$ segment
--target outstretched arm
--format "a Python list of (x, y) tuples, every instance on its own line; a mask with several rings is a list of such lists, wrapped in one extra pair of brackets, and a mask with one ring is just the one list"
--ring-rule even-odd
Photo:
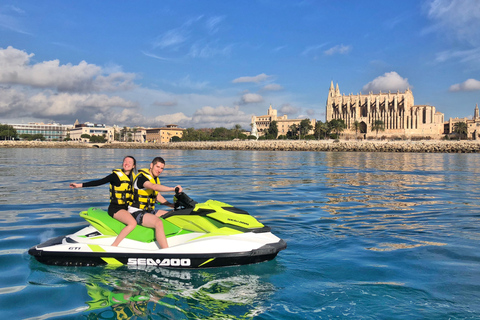
[(114, 185), (119, 186), (120, 185), (120, 181), (117, 175), (113, 173), (111, 173), (111, 174), (101, 179), (90, 181), (83, 183), (70, 183), (70, 188), (75, 189), (73, 188), (92, 187), (102, 185), (109, 183), (113, 183)]

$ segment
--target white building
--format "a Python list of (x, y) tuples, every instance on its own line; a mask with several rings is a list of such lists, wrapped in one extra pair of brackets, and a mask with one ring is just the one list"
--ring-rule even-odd
[(106, 126), (105, 124), (93, 124), (88, 122), (83, 124), (76, 124), (74, 128), (70, 129), (70, 137), (73, 141), (77, 141), (88, 142), (89, 140), (88, 138), (84, 138), (80, 137), (84, 134), (88, 134), (90, 136), (102, 136), (109, 142), (114, 141), (114, 132), (115, 132), (113, 127)]
[(40, 134), (44, 136), (47, 141), (53, 141), (51, 140), (59, 141), (63, 141), (67, 137), (68, 131), (72, 129), (74, 125), (63, 125), (55, 123), (47, 123), (49, 124), (41, 123), (32, 123), (34, 122), (26, 124), (14, 124), (10, 125), (17, 131), (18, 136), (23, 134), (27, 134), (31, 135)]

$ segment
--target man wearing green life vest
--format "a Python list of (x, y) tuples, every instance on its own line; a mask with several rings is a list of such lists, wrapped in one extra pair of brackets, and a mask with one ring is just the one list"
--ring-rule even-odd
[(155, 234), (158, 244), (163, 248), (167, 248), (168, 244), (164, 233), (163, 226), (160, 216), (167, 212), (163, 210), (155, 210), (155, 204), (156, 202), (173, 208), (173, 204), (167, 201), (159, 192), (171, 192), (178, 188), (180, 193), (183, 188), (179, 185), (175, 187), (168, 187), (160, 184), (159, 175), (163, 172), (165, 165), (164, 159), (160, 157), (155, 157), (152, 162), (149, 169), (143, 169), (139, 170), (133, 184), (133, 201), (128, 210), (136, 220), (139, 225), (155, 229)]

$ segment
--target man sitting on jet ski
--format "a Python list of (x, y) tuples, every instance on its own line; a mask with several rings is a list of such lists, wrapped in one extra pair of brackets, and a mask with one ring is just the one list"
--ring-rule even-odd
[(149, 169), (142, 169), (138, 171), (138, 174), (133, 183), (133, 201), (128, 210), (136, 220), (139, 225), (155, 229), (155, 234), (157, 241), (162, 248), (168, 248), (168, 244), (165, 235), (162, 221), (158, 218), (168, 211), (160, 210), (155, 211), (155, 203), (158, 202), (163, 205), (169, 206), (173, 208), (173, 204), (167, 201), (160, 193), (161, 192), (175, 191), (177, 187), (180, 193), (183, 188), (179, 185), (175, 187), (168, 187), (160, 184), (159, 175), (163, 172), (165, 165), (165, 160), (160, 157), (155, 157), (152, 162)]

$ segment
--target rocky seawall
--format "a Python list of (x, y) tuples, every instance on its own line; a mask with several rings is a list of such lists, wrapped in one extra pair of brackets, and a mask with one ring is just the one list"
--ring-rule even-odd
[(10, 141), (0, 141), (0, 148), (105, 148), (128, 149), (172, 149), (195, 150), (232, 150), (285, 151), (321, 151), (344, 152), (397, 152), (438, 153), (475, 153), (480, 152), (480, 141), (440, 141), (436, 140), (422, 141), (359, 141), (352, 140), (344, 141), (322, 140), (318, 141), (312, 140), (302, 140), (298, 141), (292, 140), (266, 140), (256, 141), (248, 140), (246, 141), (215, 141), (181, 142), (157, 144), (151, 143), (137, 143), (119, 142), (100, 144), (73, 142)]

